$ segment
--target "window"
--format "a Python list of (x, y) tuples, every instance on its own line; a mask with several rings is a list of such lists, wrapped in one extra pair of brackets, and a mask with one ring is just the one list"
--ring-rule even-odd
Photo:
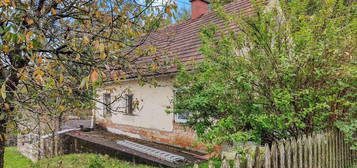
[(178, 123), (185, 123), (189, 120), (188, 119), (190, 113), (188, 112), (184, 112), (186, 113), (181, 113), (175, 114), (175, 122)]
[[(179, 113), (175, 114), (174, 119), (176, 123), (186, 123), (188, 120), (190, 113), (191, 112), (181, 112), (183, 113)], [(174, 91), (174, 104), (176, 100), (176, 98), (178, 91), (176, 88)]]
[(103, 96), (103, 101), (104, 105), (103, 110), (103, 115), (106, 115), (110, 113), (111, 107), (111, 94), (107, 93), (106, 92)]
[(126, 100), (127, 104), (126, 102), (127, 111), (126, 109), (127, 114), (128, 114), (132, 115), (134, 110), (133, 103), (133, 94), (127, 94), (126, 97), (127, 97)]

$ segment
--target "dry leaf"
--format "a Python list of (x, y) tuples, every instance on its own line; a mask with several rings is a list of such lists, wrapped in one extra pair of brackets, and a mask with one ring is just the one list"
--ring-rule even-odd
[(26, 33), (26, 40), (30, 40), (32, 35), (33, 35), (33, 32), (30, 31)]
[(10, 4), (11, 0), (2, 0), (2, 3), (6, 6), (8, 6)]
[(51, 11), (52, 15), (56, 15), (57, 12), (56, 11), (54, 8), (51, 8)]
[(6, 45), (3, 46), (3, 50), (5, 53), (9, 53), (9, 47)]
[(94, 72), (93, 70), (90, 76), (92, 82), (94, 82), (98, 81), (98, 73), (96, 71), (95, 69)]
[(4, 109), (7, 110), (11, 109), (10, 108), (10, 105), (7, 103), (4, 104)]
[(34, 23), (35, 22), (31, 19), (29, 19), (25, 21), (30, 25)]

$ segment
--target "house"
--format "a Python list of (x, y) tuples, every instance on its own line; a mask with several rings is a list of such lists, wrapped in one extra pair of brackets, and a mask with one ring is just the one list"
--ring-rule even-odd
[[(172, 107), (172, 101), (175, 90), (173, 86), (173, 82), (177, 71), (175, 65), (171, 64), (159, 70), (159, 72), (148, 75), (148, 78), (153, 78), (157, 81), (157, 86), (147, 85), (141, 86), (140, 82), (134, 78), (123, 80), (119, 84), (107, 82), (104, 87), (97, 90), (98, 98), (97, 107), (93, 112), (96, 119), (96, 123), (112, 133), (121, 134), (136, 138), (193, 149), (204, 150), (204, 146), (197, 142), (197, 137), (193, 129), (183, 126), (187, 119), (186, 114), (180, 114), (176, 115), (165, 112)], [(178, 59), (183, 63), (193, 63), (202, 61), (203, 58), (199, 51), (201, 44), (201, 40), (199, 37), (200, 28), (205, 25), (212, 24), (218, 25), (222, 29), (228, 28), (233, 29), (236, 27), (224, 27), (224, 20), (220, 19), (214, 11), (209, 11), (209, 2), (205, 0), (189, 0), (192, 4), (192, 18), (187, 21), (168, 26), (152, 33), (145, 42), (144, 45), (151, 45), (156, 47), (157, 53), (153, 55), (138, 58), (135, 65), (142, 66), (147, 66), (157, 62), (157, 60), (171, 62), (174, 58)], [(244, 11), (249, 11), (251, 7), (249, 0), (239, 0), (223, 6), (227, 13), (238, 13)], [(138, 104), (138, 108), (133, 106)]]
[[(194, 130), (184, 125), (187, 120), (187, 114), (181, 114), (175, 115), (166, 111), (171, 109), (175, 91), (173, 84), (177, 70), (176, 65), (172, 62), (177, 59), (181, 62), (189, 65), (203, 61), (203, 57), (200, 53), (201, 41), (199, 34), (202, 26), (215, 23), (221, 30), (228, 29), (238, 29), (233, 25), (225, 25), (225, 21), (218, 17), (216, 12), (209, 10), (209, 2), (205, 0), (189, 0), (192, 4), (192, 18), (187, 21), (167, 26), (149, 34), (142, 47), (149, 46), (155, 46), (157, 53), (141, 57), (133, 57), (134, 61), (133, 67), (141, 74), (145, 75), (147, 79), (155, 79), (156, 86), (148, 84), (143, 86), (140, 80), (132, 76), (122, 80), (118, 83), (109, 81), (96, 91), (97, 95), (96, 108), (92, 111), (95, 124), (105, 130), (95, 129), (89, 132), (78, 127), (88, 125), (93, 126), (92, 121), (83, 121), (84, 125), (74, 121), (71, 127), (61, 129), (57, 134), (61, 134), (62, 142), (61, 146), (63, 153), (86, 152), (95, 152), (105, 154), (123, 159), (134, 160), (140, 159), (145, 163), (154, 163), (170, 167), (175, 167), (205, 160), (203, 151), (207, 148), (199, 142)], [(23, 154), (36, 160), (46, 157), (52, 157), (46, 153), (55, 153), (47, 145), (52, 138), (41, 133), (39, 137), (31, 138), (31, 135), (25, 135), (30, 138), (20, 137), (18, 143), (19, 149)], [(227, 13), (251, 12), (250, 0), (238, 0), (223, 6)], [(168, 161), (167, 155), (176, 158), (185, 157), (184, 161), (177, 163)], [(160, 68), (156, 71), (148, 71), (152, 65), (160, 64)], [(148, 151), (156, 151), (149, 154)], [(157, 156), (158, 152), (162, 155)]]

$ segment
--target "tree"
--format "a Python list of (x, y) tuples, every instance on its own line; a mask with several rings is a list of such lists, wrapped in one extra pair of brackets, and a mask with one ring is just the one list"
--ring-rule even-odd
[[(69, 100), (78, 98), (89, 101), (93, 99), (91, 91), (106, 80), (119, 80), (125, 78), (127, 73), (133, 76), (141, 76), (139, 69), (141, 65), (135, 64), (135, 60), (154, 51), (153, 47), (141, 47), (147, 36), (159, 26), (162, 15), (172, 15), (171, 10), (176, 8), (175, 4), (169, 3), (165, 5), (155, 5), (154, 1), (150, 0), (141, 5), (134, 0), (123, 1), (119, 0), (0, 0), (0, 64), (1, 72), (0, 76), (1, 88), (0, 137), (0, 168), (3, 166), (4, 145), (7, 127), (14, 124), (16, 119), (21, 118), (21, 108), (29, 109), (38, 108), (37, 104), (47, 105), (58, 109), (52, 110), (61, 113)], [(61, 102), (53, 102), (56, 94), (66, 98)], [(81, 106), (74, 103), (75, 107)]]
[(243, 13), (237, 16), (220, 11), (218, 15), (228, 22), (237, 26), (240, 31), (222, 31), (216, 25), (207, 26), (201, 30), (202, 45), (201, 51), (206, 60), (196, 65), (192, 72), (185, 70), (185, 66), (181, 64), (181, 71), (177, 77), (175, 85), (178, 89), (174, 113), (191, 112), (188, 124), (194, 127), (199, 135), (208, 143), (237, 142), (254, 141), (258, 143), (269, 143), (273, 141), (331, 128), (335, 126), (336, 121), (356, 121), (357, 115), (357, 80), (356, 33), (355, 2), (334, 0), (324, 1), (296, 1), (282, 1), (266, 5), (262, 3), (253, 3), (254, 13)]

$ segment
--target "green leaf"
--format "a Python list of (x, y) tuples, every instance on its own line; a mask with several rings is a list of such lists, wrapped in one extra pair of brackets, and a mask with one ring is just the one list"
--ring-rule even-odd
[(81, 89), (85, 87), (86, 86), (87, 86), (89, 79), (88, 75), (87, 77), (83, 78), (80, 84), (79, 89)]

